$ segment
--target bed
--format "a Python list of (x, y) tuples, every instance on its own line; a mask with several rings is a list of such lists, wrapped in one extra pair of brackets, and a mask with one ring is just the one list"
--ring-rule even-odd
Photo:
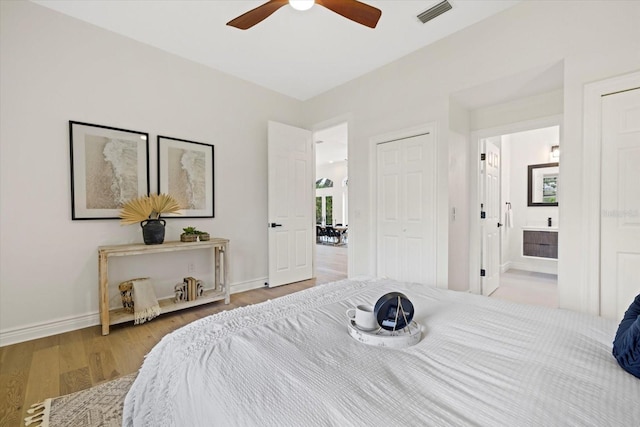
[[(149, 353), (125, 401), (123, 426), (544, 426), (640, 426), (640, 380), (621, 369), (610, 353), (617, 322), (580, 313), (507, 302), (475, 295), (382, 279), (333, 282), (256, 305), (239, 308), (200, 319), (164, 337)], [(403, 292), (415, 306), (414, 320), (423, 326), (420, 343), (401, 349), (372, 346), (356, 341), (347, 332), (346, 310), (360, 303), (374, 304), (379, 297), (391, 291)]]

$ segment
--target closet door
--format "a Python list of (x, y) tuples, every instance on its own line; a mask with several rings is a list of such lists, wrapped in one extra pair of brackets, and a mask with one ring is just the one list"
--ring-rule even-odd
[(377, 144), (377, 236), (376, 240), (377, 258), (377, 275), (402, 281), (422, 283), (435, 286), (436, 271), (435, 208), (435, 181), (436, 177), (434, 137), (430, 134), (424, 134), (406, 138)]
[(620, 319), (633, 298), (640, 293), (640, 186), (640, 108), (640, 88), (605, 96), (602, 99), (601, 217), (601, 316), (610, 318)]

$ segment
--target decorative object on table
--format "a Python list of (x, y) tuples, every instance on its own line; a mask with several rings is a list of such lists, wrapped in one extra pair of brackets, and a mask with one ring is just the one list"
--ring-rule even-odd
[(183, 228), (183, 232), (180, 237), (180, 241), (184, 242), (207, 241), (211, 239), (209, 233), (203, 232), (196, 229), (196, 227), (187, 227)]
[(73, 220), (102, 219), (118, 219), (118, 208), (133, 198), (148, 194), (149, 190), (148, 145), (148, 133), (73, 121), (69, 121), (71, 180), (71, 211)]
[(401, 330), (410, 324), (414, 314), (414, 309), (413, 305), (405, 295), (399, 292), (392, 292), (386, 294), (379, 298), (374, 307), (374, 314), (380, 327), (386, 330), (393, 331)]
[(158, 191), (173, 194), (180, 205), (184, 208), (183, 217), (188, 218), (208, 217), (206, 218), (214, 218), (214, 149), (212, 145), (163, 136), (157, 136), (158, 154)]
[(142, 228), (143, 234), (143, 239), (145, 244), (160, 244), (164, 242), (165, 230), (166, 222), (160, 218), (160, 214), (179, 213), (181, 209), (175, 198), (167, 194), (153, 194), (149, 196), (142, 196), (128, 201), (122, 208), (120, 212), (121, 224), (124, 225), (139, 223)]
[(174, 291), (175, 295), (174, 302), (179, 303), (177, 302), (182, 302), (187, 301), (186, 283), (182, 282), (177, 284), (174, 287)]
[[(371, 305), (361, 304), (354, 308), (351, 308), (346, 311), (347, 316), (354, 327), (363, 331), (372, 331), (376, 330), (380, 328), (374, 315), (373, 308)], [(353, 311), (353, 315), (349, 314)]]
[(175, 292), (175, 297), (174, 301), (177, 302), (191, 301), (195, 300), (200, 297), (204, 294), (204, 286), (203, 282), (192, 277), (185, 277), (182, 283), (175, 284), (174, 290)]
[(389, 331), (381, 328), (371, 331), (365, 331), (357, 327), (352, 322), (348, 322), (348, 331), (350, 336), (354, 339), (360, 342), (368, 345), (393, 348), (405, 348), (416, 344), (420, 341), (422, 333), (422, 326), (413, 320), (409, 326), (399, 331)]
[[(347, 309), (348, 325), (348, 331), (351, 337), (365, 344), (379, 346), (395, 348), (404, 348), (418, 343), (421, 339), (422, 329), (421, 325), (412, 321), (414, 314), (414, 306), (404, 294), (397, 292), (390, 292), (378, 299), (373, 308), (367, 305), (359, 305), (355, 308)], [(354, 316), (350, 315), (351, 311), (354, 311)]]
[(139, 278), (130, 280), (132, 287), (132, 294), (134, 314), (134, 325), (141, 324), (154, 318), (160, 315), (160, 307), (152, 284), (150, 278)]
[(162, 219), (151, 219), (140, 222), (143, 234), (143, 239), (145, 244), (161, 244), (164, 242), (166, 221)]

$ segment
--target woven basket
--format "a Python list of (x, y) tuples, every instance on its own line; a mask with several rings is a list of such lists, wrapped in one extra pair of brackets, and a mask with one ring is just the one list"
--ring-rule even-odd
[(132, 287), (133, 287), (132, 283), (128, 281), (129, 282), (123, 282), (119, 284), (119, 288), (123, 307), (126, 312), (133, 313), (134, 309), (134, 304), (132, 296)]
[(185, 233), (181, 234), (180, 239), (183, 242), (188, 242), (205, 241), (209, 241), (211, 236), (207, 233), (199, 234), (183, 234)]
[(144, 279), (145, 278), (135, 278), (137, 279), (132, 279), (128, 281), (123, 282), (118, 285), (119, 289), (123, 306), (125, 312), (132, 313), (134, 312), (134, 303), (132, 295), (133, 287), (133, 281)]

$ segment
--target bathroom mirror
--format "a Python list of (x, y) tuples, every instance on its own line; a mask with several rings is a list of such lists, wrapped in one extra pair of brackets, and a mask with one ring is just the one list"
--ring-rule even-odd
[(528, 166), (528, 206), (558, 206), (558, 187), (559, 163), (550, 163), (531, 165)]

